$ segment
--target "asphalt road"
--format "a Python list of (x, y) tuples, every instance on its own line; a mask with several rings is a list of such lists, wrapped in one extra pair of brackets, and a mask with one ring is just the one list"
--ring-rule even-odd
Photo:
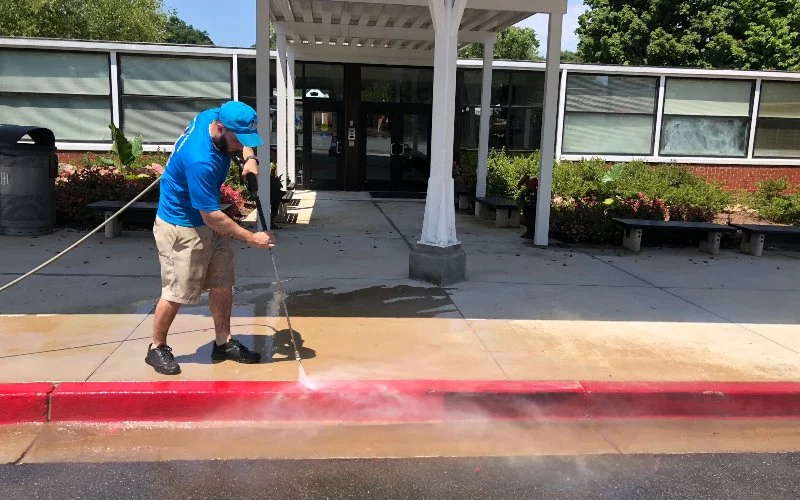
[(639, 499), (645, 498), (764, 499), (800, 499), (800, 454), (609, 455), (602, 456), (456, 459), (444, 458), (418, 459), (163, 462), (156, 463), (64, 464), (0, 466), (0, 497), (7, 500), (24, 499), (126, 499), (341, 498), (456, 499), (479, 498), (515, 499), (528, 498), (566, 499), (588, 498)]

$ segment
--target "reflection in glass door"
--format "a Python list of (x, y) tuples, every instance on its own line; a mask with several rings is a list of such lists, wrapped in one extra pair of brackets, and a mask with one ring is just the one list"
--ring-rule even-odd
[(340, 135), (340, 113), (328, 105), (325, 109), (309, 109), (305, 116), (305, 127), (306, 133), (302, 135), (305, 142), (306, 160), (304, 164), (304, 176), (307, 180), (308, 186), (313, 189), (339, 189), (342, 176), (341, 159), (343, 155), (343, 146)]
[(400, 179), (402, 184), (411, 188), (424, 188), (430, 175), (430, 162), (428, 141), (430, 130), (430, 115), (420, 114), (406, 114), (403, 118), (403, 131), (400, 156)]
[(363, 120), (365, 131), (364, 143), (366, 152), (364, 177), (368, 183), (386, 181), (391, 181), (391, 169), (392, 157), (395, 153), (395, 143), (392, 133), (392, 120), (389, 113), (369, 112), (364, 115)]
[(367, 190), (385, 190), (424, 191), (429, 177), (430, 167), (429, 143), (431, 114), (429, 106), (423, 106), (419, 109), (412, 105), (398, 105), (390, 103), (371, 103), (362, 105), (361, 124), (362, 187)]

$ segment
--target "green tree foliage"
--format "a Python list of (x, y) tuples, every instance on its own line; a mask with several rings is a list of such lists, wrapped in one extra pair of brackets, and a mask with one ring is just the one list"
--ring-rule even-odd
[(589, 9), (580, 18), (577, 32), (580, 37), (577, 53), (585, 62), (636, 65), (714, 68), (800, 70), (800, 0), (584, 0)]
[(178, 44), (207, 45), (215, 45), (206, 31), (202, 31), (185, 22), (173, 13), (168, 19), (166, 27), (166, 35), (165, 42), (169, 43)]
[(566, 63), (582, 63), (583, 61), (577, 52), (567, 50), (563, 50), (561, 54), (561, 62)]
[(167, 16), (163, 9), (163, 0), (90, 0), (0, 0), (0, 35), (4, 36), (126, 41), (145, 42), (163, 42), (166, 36)]
[[(495, 59), (540, 61), (543, 59), (538, 56), (538, 52), (540, 44), (535, 32), (532, 28), (524, 28), (511, 26), (498, 33), (497, 41), (495, 44), (493, 53)], [(459, 57), (464, 58), (483, 59), (483, 44), (474, 43), (466, 46), (461, 49), (459, 53)]]

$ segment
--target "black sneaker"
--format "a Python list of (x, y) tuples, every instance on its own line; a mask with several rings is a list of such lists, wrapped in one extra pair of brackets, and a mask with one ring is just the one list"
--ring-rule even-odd
[(178, 375), (181, 371), (180, 366), (175, 360), (170, 347), (165, 345), (161, 345), (155, 348), (148, 348), (148, 352), (146, 357), (145, 362), (153, 367), (157, 373), (168, 375)]
[(235, 339), (232, 339), (220, 347), (213, 341), (212, 360), (216, 361), (231, 360), (241, 363), (249, 364), (258, 363), (261, 359), (261, 355), (248, 349)]

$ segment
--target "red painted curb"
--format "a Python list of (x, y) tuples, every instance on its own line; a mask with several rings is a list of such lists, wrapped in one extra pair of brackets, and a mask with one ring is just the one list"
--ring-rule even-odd
[(0, 384), (0, 424), (6, 424), (30, 422), (46, 422), (48, 417), (48, 397), (54, 386), (49, 383), (27, 383), (23, 384)]
[(618, 383), (598, 382), (582, 382), (587, 394), (589, 415), (593, 418), (713, 417), (720, 418), (771, 417), (800, 417), (800, 383), (786, 382), (762, 383), (704, 383), (700, 382), (650, 383), (622, 382)]
[(800, 417), (800, 383), (637, 382), (519, 381), (348, 381), (322, 382), (312, 390), (296, 382), (172, 381), (166, 382), (109, 382), (61, 383), (53, 391), (50, 384), (13, 384), (0, 387), (0, 422), (44, 421), (48, 414), (51, 421), (109, 422), (114, 421), (178, 421), (241, 420), (367, 422), (403, 422), (452, 421), (472, 419), (596, 419), (619, 418), (745, 418)]
[(525, 418), (532, 403), (539, 403), (545, 417), (585, 417), (585, 401), (583, 389), (576, 382), (471, 382), (449, 381), (348, 381), (326, 382), (313, 390), (294, 382), (179, 382), (63, 383), (52, 394), (51, 421), (160, 421), (239, 420), (383, 422), (418, 422), (463, 419), (478, 415), (493, 418)]

